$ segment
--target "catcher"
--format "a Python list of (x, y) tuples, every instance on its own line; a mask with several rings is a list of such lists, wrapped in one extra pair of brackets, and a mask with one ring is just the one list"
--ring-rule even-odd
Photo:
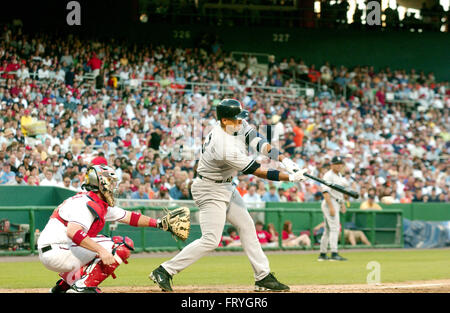
[(168, 213), (160, 219), (154, 219), (136, 212), (131, 212), (115, 206), (115, 201), (113, 195), (117, 182), (117, 176), (114, 170), (108, 166), (96, 165), (89, 168), (86, 174), (84, 188), (87, 192), (81, 192), (66, 200), (55, 209), (38, 240), (39, 259), (47, 269), (57, 272), (61, 278), (51, 290), (52, 293), (97, 293), (101, 292), (98, 285), (111, 275), (115, 279), (114, 271), (122, 262), (126, 263), (134, 247), (133, 241), (127, 237), (116, 236), (109, 238), (98, 234), (103, 228), (106, 221), (116, 221), (137, 227), (149, 227), (160, 228), (183, 240), (188, 237), (190, 225), (188, 208), (179, 208)]

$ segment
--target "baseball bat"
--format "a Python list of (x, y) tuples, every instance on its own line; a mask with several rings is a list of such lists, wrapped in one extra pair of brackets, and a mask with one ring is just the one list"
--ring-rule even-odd
[(304, 176), (319, 182), (337, 191), (347, 195), (356, 199), (359, 198), (359, 194), (356, 192), (352, 190), (349, 190), (342, 186), (337, 184), (331, 183), (328, 182), (320, 178), (305, 173)]

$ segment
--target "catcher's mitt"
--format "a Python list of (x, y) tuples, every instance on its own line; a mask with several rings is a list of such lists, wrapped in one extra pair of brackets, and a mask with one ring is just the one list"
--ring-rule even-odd
[(173, 235), (175, 239), (178, 238), (184, 241), (188, 238), (190, 229), (190, 212), (189, 208), (185, 207), (180, 207), (171, 211), (164, 209), (166, 215), (161, 218), (161, 228), (165, 231), (169, 231)]

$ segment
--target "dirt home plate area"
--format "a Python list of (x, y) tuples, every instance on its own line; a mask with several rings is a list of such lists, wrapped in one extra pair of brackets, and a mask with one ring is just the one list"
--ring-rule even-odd
[[(293, 293), (450, 293), (450, 279), (448, 280), (436, 280), (392, 283), (370, 284), (328, 285), (300, 285), (290, 286)], [(252, 286), (215, 285), (213, 286), (174, 286), (174, 292), (183, 293), (253, 293)], [(103, 292), (108, 293), (161, 293), (160, 289), (155, 285), (146, 287), (139, 286), (137, 287), (105, 287), (101, 288)], [(31, 288), (29, 289), (0, 289), (0, 293), (48, 293), (50, 288)]]

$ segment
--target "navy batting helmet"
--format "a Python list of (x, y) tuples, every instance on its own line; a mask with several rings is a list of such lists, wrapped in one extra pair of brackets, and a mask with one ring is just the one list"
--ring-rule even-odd
[(344, 162), (342, 158), (338, 156), (334, 156), (331, 160), (331, 164), (344, 164)]
[(248, 117), (248, 112), (247, 110), (243, 110), (242, 105), (238, 100), (232, 99), (224, 99), (216, 106), (217, 119), (220, 120), (223, 118), (238, 119), (244, 119)]

